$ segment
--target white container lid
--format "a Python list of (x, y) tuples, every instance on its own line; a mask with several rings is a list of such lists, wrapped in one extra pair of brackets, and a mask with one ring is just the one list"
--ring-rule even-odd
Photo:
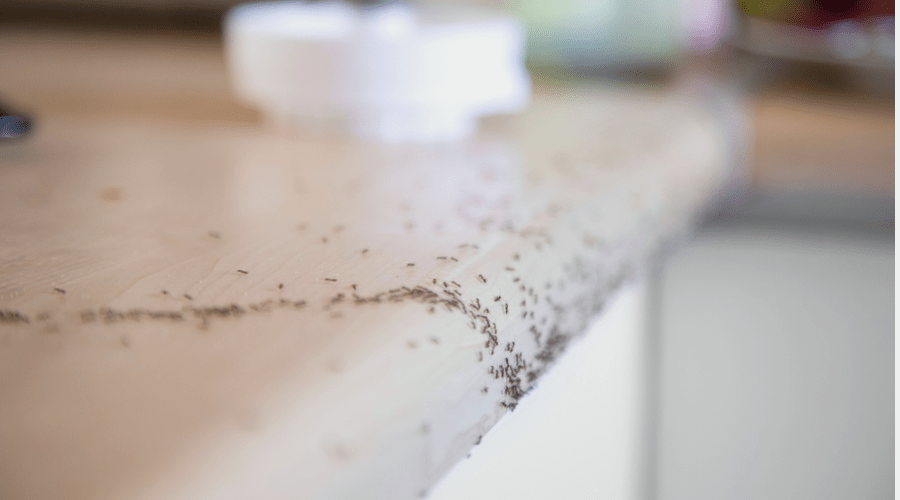
[(458, 6), (416, 5), (393, 3), (363, 6), (336, 1), (309, 2), (299, 1), (244, 4), (230, 11), (225, 20), (225, 40), (233, 87), (238, 97), (276, 119), (313, 127), (336, 126), (358, 137), (393, 142), (452, 140), (472, 134), (480, 116), (521, 111), (530, 99), (530, 81), (524, 66), (524, 31), (513, 17), (490, 10)]

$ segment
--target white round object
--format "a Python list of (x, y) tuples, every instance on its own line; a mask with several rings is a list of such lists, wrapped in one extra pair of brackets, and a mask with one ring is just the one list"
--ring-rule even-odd
[(445, 140), (464, 137), (475, 130), (480, 116), (520, 111), (528, 104), (531, 83), (524, 67), (524, 31), (513, 17), (489, 10), (457, 6), (413, 5), (402, 3), (362, 6), (336, 1), (247, 3), (230, 11), (225, 21), (225, 38), (233, 86), (239, 97), (280, 121), (285, 120), (313, 126), (335, 125), (357, 136), (393, 142)]

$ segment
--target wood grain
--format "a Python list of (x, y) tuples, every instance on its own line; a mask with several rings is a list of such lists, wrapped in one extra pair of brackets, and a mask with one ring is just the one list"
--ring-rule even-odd
[(611, 86), (542, 87), (529, 111), (519, 116), (488, 121), (479, 136), (465, 142), (426, 146), (388, 146), (297, 132), (277, 133), (252, 120), (219, 121), (193, 115), (188, 120), (112, 107), (101, 113), (80, 113), (45, 104), (34, 137), (0, 151), (0, 498), (414, 498), (425, 491), (523, 397), (622, 284), (637, 273), (663, 242), (684, 230), (726, 177), (726, 142), (718, 123), (696, 94), (682, 91), (634, 91)]

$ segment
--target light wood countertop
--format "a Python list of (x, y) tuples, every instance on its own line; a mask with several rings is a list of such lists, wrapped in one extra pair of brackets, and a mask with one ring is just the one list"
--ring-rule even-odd
[(17, 499), (196, 498), (413, 498), (433, 483), (512, 407), (627, 279), (633, 277), (666, 240), (683, 231), (719, 188), (726, 174), (728, 140), (702, 95), (688, 89), (637, 90), (598, 85), (539, 88), (531, 108), (520, 116), (488, 120), (477, 137), (464, 142), (430, 146), (388, 146), (299, 133), (274, 134), (255, 113), (230, 101), (218, 45), (208, 41), (6, 32), (0, 36), (0, 71), (9, 97), (35, 111), (38, 128), (29, 140), (0, 147), (0, 497)]

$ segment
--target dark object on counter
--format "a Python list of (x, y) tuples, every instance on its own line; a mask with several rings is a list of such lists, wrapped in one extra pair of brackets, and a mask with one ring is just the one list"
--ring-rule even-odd
[(6, 104), (0, 102), (0, 142), (4, 142), (10, 140), (18, 139), (28, 134), (33, 127), (33, 122), (30, 117), (22, 113), (11, 110)]

